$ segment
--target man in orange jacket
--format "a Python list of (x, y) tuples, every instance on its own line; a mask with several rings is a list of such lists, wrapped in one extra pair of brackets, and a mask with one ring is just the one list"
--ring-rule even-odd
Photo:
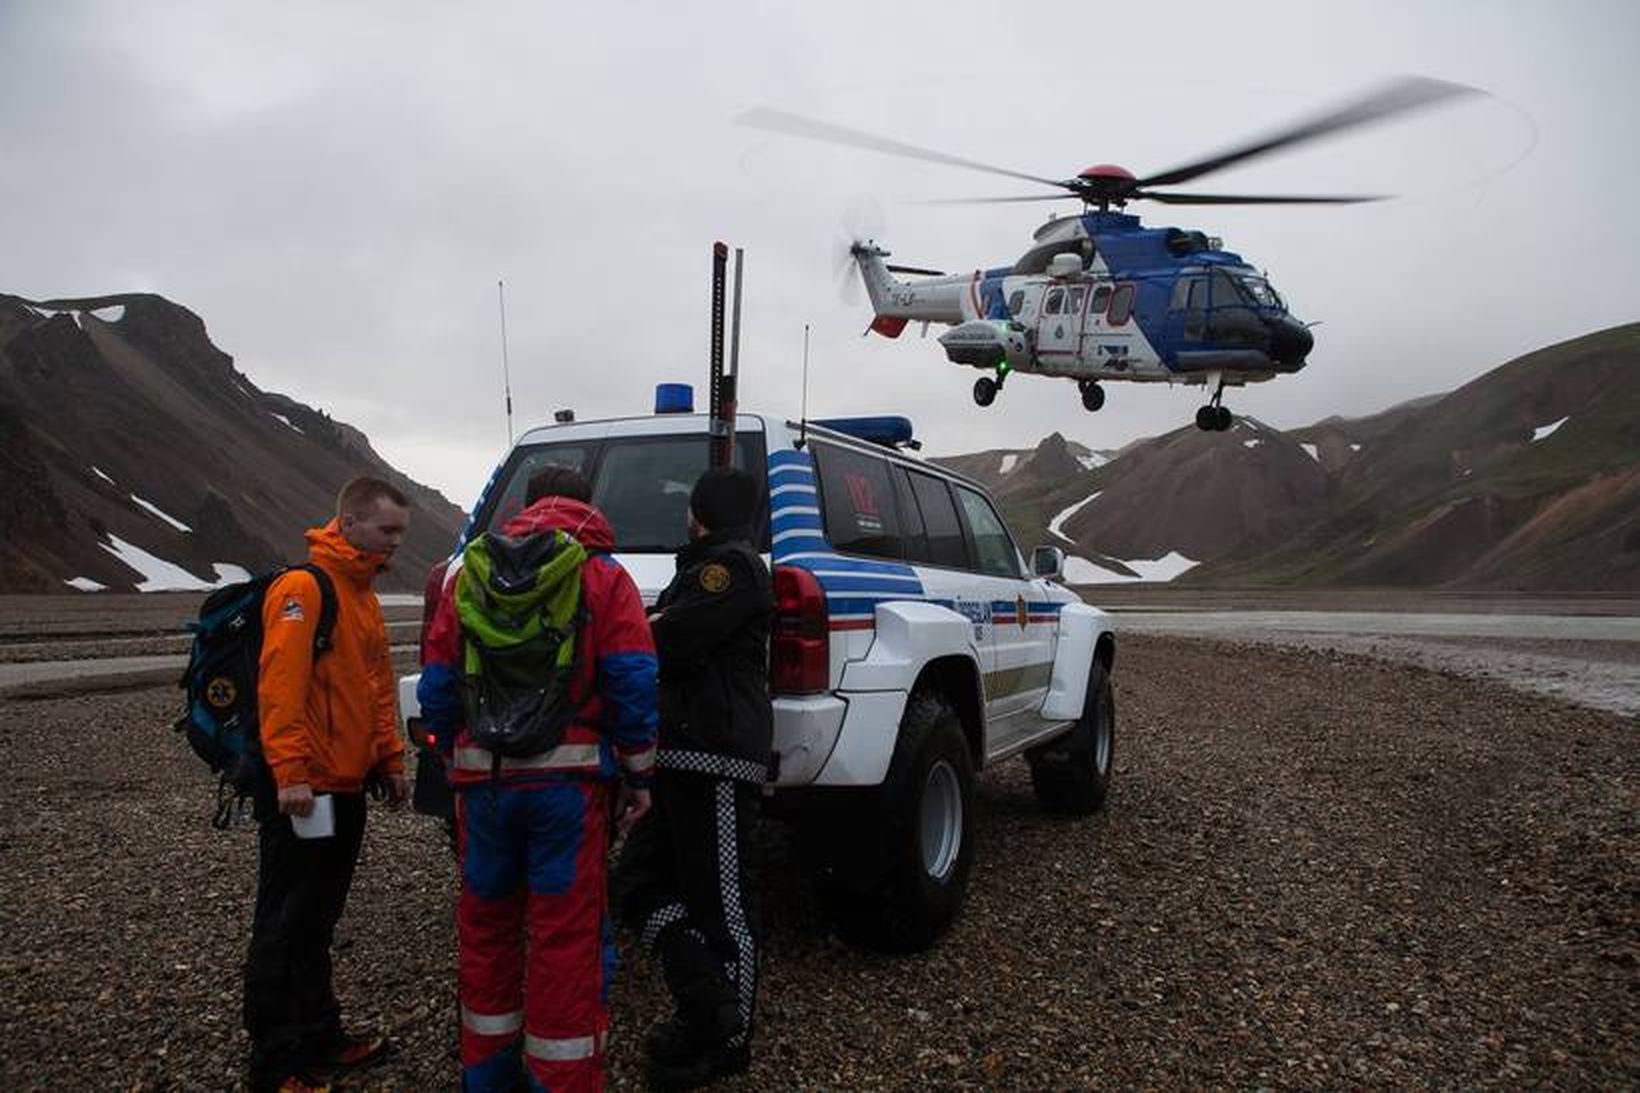
[[(327, 575), (335, 600), (335, 622), (328, 648), (314, 652), (324, 596), (316, 576), (295, 568), (271, 583), (262, 605), (264, 633), (258, 688), (261, 746), (268, 770), (256, 802), (260, 822), (258, 889), (244, 981), (244, 1024), (251, 1041), (251, 1088), (295, 1093), (326, 1088), (317, 1073), (371, 1063), (385, 1053), (385, 1039), (344, 1033), (332, 984), (331, 941), (350, 887), (365, 828), (365, 783), (378, 779), (395, 808), (407, 797), (402, 744), (396, 729), (395, 684), (385, 623), (372, 584), (403, 540), (409, 516), (406, 498), (386, 481), (361, 476), (346, 484), (338, 498), (336, 519), (307, 533), (310, 561)], [(331, 834), (298, 836), (292, 817), (311, 818), (328, 810), (334, 819)]]

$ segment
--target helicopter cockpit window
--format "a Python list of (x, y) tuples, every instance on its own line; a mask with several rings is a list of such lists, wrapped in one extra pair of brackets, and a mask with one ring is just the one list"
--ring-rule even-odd
[(1231, 276), (1220, 270), (1215, 270), (1211, 276), (1212, 296), (1212, 305), (1214, 309), (1239, 306), (1244, 307), (1251, 302), (1249, 296)]
[(1280, 297), (1264, 278), (1249, 276), (1243, 276), (1239, 278), (1240, 283), (1260, 306), (1267, 307), (1285, 309), (1284, 303)]
[(1068, 296), (1065, 308), (1066, 314), (1072, 315), (1080, 314), (1086, 292), (1085, 286), (1074, 286), (1068, 290)]
[(1205, 310), (1207, 303), (1207, 281), (1203, 278), (1193, 278), (1189, 280), (1188, 291), (1188, 298), (1187, 309), (1193, 311)]
[(1125, 324), (1131, 316), (1135, 291), (1133, 284), (1123, 284), (1116, 289), (1111, 299), (1107, 315), (1107, 323), (1112, 326), (1119, 326)]
[(1009, 298), (1008, 303), (1008, 308), (1010, 313), (1014, 318), (1018, 318), (1023, 310), (1025, 297), (1025, 292), (1021, 289), (1013, 292)]
[(1060, 314), (1065, 296), (1063, 289), (1055, 288), (1049, 292), (1044, 309), (1044, 313), (1050, 315)]

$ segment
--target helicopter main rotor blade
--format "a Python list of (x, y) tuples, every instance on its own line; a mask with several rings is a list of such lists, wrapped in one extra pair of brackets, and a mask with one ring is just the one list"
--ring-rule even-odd
[(1458, 97), (1485, 94), (1480, 89), (1425, 77), (1404, 77), (1354, 101), (1217, 155), (1136, 180), (1133, 188), (1182, 183), (1261, 155), (1355, 127), (1380, 121)]
[(780, 111), (760, 107), (745, 112), (734, 118), (737, 123), (750, 127), (818, 141), (855, 147), (890, 155), (961, 167), (1061, 188), (1067, 186), (1063, 181), (1040, 177), (959, 157)]
[(1146, 199), (1166, 204), (1185, 205), (1252, 205), (1275, 204), (1344, 204), (1374, 202), (1387, 199), (1390, 195), (1236, 195), (1202, 194), (1150, 191), (1135, 191), (1126, 196), (1130, 200)]
[(1080, 195), (1074, 192), (1068, 193), (1012, 196), (970, 198), (923, 199), (911, 203), (927, 205), (1005, 203), (1066, 200), (1078, 198)]

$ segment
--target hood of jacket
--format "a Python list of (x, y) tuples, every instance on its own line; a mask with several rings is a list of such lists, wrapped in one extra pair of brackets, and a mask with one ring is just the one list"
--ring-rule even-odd
[(323, 527), (310, 529), (305, 534), (309, 547), (309, 559), (334, 574), (360, 586), (369, 586), (375, 577), (386, 568), (389, 560), (386, 555), (361, 551), (346, 540), (339, 528), (339, 520), (333, 519)]
[(548, 530), (564, 530), (589, 551), (611, 551), (614, 547), (613, 531), (601, 511), (587, 503), (564, 496), (549, 496), (542, 499), (517, 514), (503, 526), (503, 534), (516, 538)]

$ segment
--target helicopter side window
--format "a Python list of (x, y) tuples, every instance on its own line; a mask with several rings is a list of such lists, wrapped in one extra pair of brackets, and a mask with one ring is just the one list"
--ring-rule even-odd
[(1086, 290), (1084, 286), (1076, 286), (1069, 289), (1065, 310), (1067, 315), (1076, 315), (1081, 312)]
[(1064, 290), (1055, 288), (1048, 294), (1044, 310), (1044, 314), (1055, 315), (1060, 314), (1064, 298)]
[(1135, 292), (1134, 286), (1130, 284), (1121, 284), (1113, 293), (1109, 306), (1107, 317), (1108, 324), (1112, 326), (1124, 325), (1131, 316)]
[(1010, 314), (1017, 319), (1023, 310), (1025, 297), (1024, 290), (1020, 289), (1013, 292), (1009, 298), (1008, 303), (1008, 307)]
[(1112, 288), (1107, 285), (1100, 285), (1095, 290), (1089, 308), (1090, 316), (1102, 314), (1105, 310), (1112, 294)]
[(1200, 311), (1205, 309), (1207, 304), (1207, 283), (1205, 279), (1199, 278), (1192, 278), (1189, 283), (1188, 309), (1192, 311)]

